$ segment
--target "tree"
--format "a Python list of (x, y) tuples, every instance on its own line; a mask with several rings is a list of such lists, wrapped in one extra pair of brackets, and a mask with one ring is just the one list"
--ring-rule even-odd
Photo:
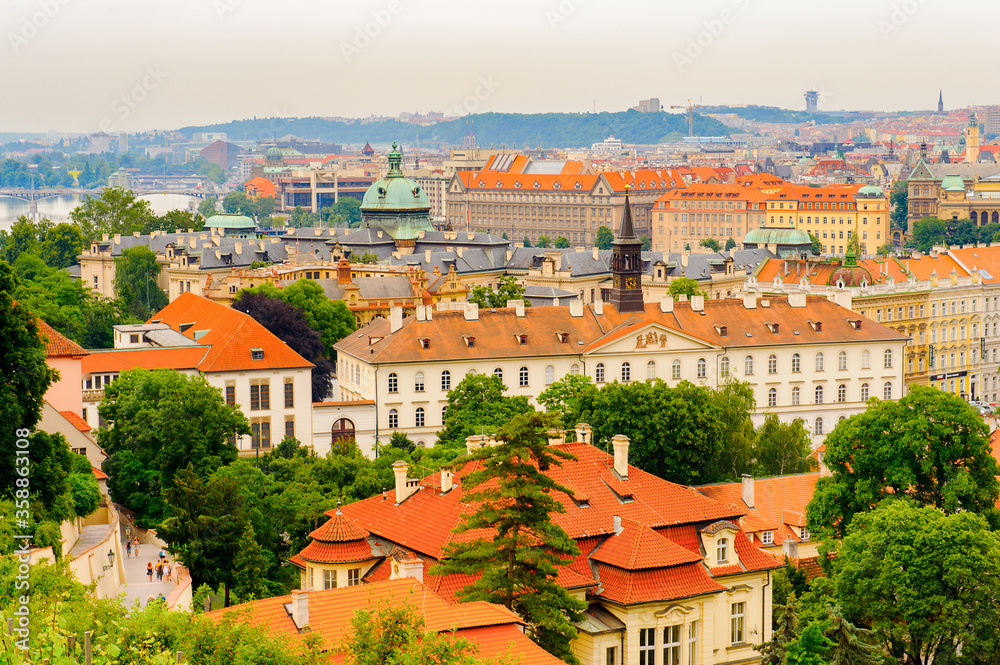
[(252, 217), (261, 220), (269, 219), (276, 209), (275, 199), (272, 197), (265, 197), (261, 196), (251, 200), (251, 206), (254, 213)]
[[(496, 289), (481, 285), (472, 285), (466, 300), (484, 309), (507, 307), (507, 302), (511, 300), (524, 300), (525, 288), (518, 284), (515, 276), (508, 275), (498, 278)], [(525, 305), (531, 306), (526, 300)]]
[(963, 654), (984, 656), (993, 653), (994, 658), (970, 662), (994, 662), (1000, 646), (1000, 637), (996, 630), (1000, 617), (995, 599), (1000, 592), (1000, 539), (983, 517), (967, 511), (948, 514), (932, 506), (919, 507), (908, 500), (890, 499), (851, 522), (834, 563), (836, 594), (845, 618), (869, 626), (879, 642), (896, 661), (914, 665), (935, 662), (952, 662), (959, 647)]
[(727, 238), (724, 248), (727, 252), (728, 251), (737, 247), (736, 242), (732, 236)]
[(564, 249), (570, 247), (570, 241), (566, 237), (562, 236), (558, 236), (555, 241), (554, 247), (558, 249)]
[(902, 179), (895, 182), (890, 194), (890, 224), (891, 228), (907, 229), (908, 209), (908, 182)]
[(247, 523), (237, 546), (236, 554), (233, 560), (233, 566), (235, 570), (235, 590), (238, 598), (245, 602), (253, 599), (268, 597), (265, 581), (267, 570), (267, 559), (260, 544), (256, 541), (256, 536), (252, 523)]
[(585, 400), (592, 399), (593, 395), (597, 390), (589, 376), (584, 374), (568, 374), (553, 383), (538, 395), (537, 401), (545, 407), (547, 412), (559, 413), (563, 424), (567, 427), (571, 427), (580, 421), (582, 406)]
[(405, 433), (400, 430), (394, 430), (390, 438), (389, 449), (403, 450), (411, 453), (416, 450), (416, 445)]
[(255, 213), (253, 201), (243, 191), (237, 190), (233, 190), (223, 198), (222, 203), (224, 212), (231, 214), (238, 214), (253, 218)]
[(802, 631), (800, 635), (788, 644), (784, 661), (785, 665), (828, 665), (829, 661), (827, 655), (833, 644), (824, 634), (829, 624), (825, 621), (809, 623)]
[(650, 251), (652, 248), (652, 239), (645, 235), (640, 238), (641, 251)]
[(217, 210), (216, 208), (218, 201), (217, 197), (211, 196), (205, 198), (198, 204), (198, 210), (202, 217), (206, 219), (217, 214)]
[(880, 649), (872, 643), (874, 638), (870, 630), (859, 628), (843, 617), (839, 607), (830, 605), (828, 609), (829, 617), (829, 626), (824, 633), (833, 643), (830, 655), (829, 665), (881, 665), (882, 661)]
[(293, 306), (301, 309), (309, 326), (319, 332), (325, 347), (325, 356), (332, 360), (336, 358), (335, 344), (355, 330), (356, 326), (354, 315), (342, 300), (332, 300), (327, 297), (321, 286), (313, 280), (301, 279), (280, 290), (275, 289), (278, 297)]
[(913, 246), (918, 250), (925, 253), (935, 246), (947, 244), (948, 230), (947, 223), (943, 220), (932, 217), (926, 217), (914, 222), (912, 234), (910, 241)]
[(197, 231), (204, 229), (204, 225), (206, 220), (202, 214), (176, 209), (169, 211), (159, 218), (157, 222), (158, 230), (171, 233), (176, 232), (183, 232), (189, 229)]
[(761, 654), (761, 665), (784, 665), (789, 643), (796, 639), (798, 635), (798, 622), (796, 597), (794, 593), (790, 593), (783, 605), (774, 605), (772, 610), (776, 625), (770, 641), (754, 647)]
[(83, 236), (76, 224), (60, 223), (51, 229), (45, 236), (40, 248), (40, 256), (49, 266), (58, 269), (64, 268), (78, 263), (78, 258), (82, 251)]
[(685, 252), (689, 252), (691, 251), (691, 247), (689, 242), (688, 244), (687, 241), (684, 246), (684, 250)]
[(167, 294), (157, 285), (157, 278), (161, 270), (161, 265), (157, 262), (155, 252), (142, 245), (123, 250), (120, 256), (115, 258), (115, 273), (114, 284), (115, 294), (129, 314), (140, 320), (145, 320), (168, 304)]
[(516, 415), (532, 411), (526, 396), (505, 396), (506, 387), (498, 377), (492, 375), (470, 374), (463, 378), (448, 394), (448, 402), (445, 414), (443, 431), (438, 432), (438, 446), (464, 450), (466, 437), (474, 435), (495, 433), (499, 427)]
[(876, 400), (867, 410), (843, 421), (827, 436), (824, 461), (833, 474), (818, 480), (807, 510), (810, 531), (841, 537), (857, 514), (870, 510), (886, 497), (908, 496), (920, 505), (930, 505), (949, 512), (960, 510), (993, 515), (1000, 487), (997, 480), (998, 466), (991, 453), (988, 429), (979, 414), (958, 396), (925, 386), (912, 386), (909, 393), (897, 402)]
[(808, 456), (811, 452), (811, 443), (809, 434), (805, 428), (803, 419), (797, 418), (790, 423), (784, 423), (772, 412), (765, 416), (764, 422), (757, 430), (755, 436), (754, 457), (757, 461), (757, 475), (781, 475), (807, 472), (810, 468)]
[(699, 246), (704, 247), (710, 249), (714, 252), (718, 252), (721, 250), (721, 246), (717, 239), (711, 238), (702, 239), (699, 243)]
[(463, 476), (464, 499), (475, 507), (475, 513), (463, 515), (455, 533), (483, 533), (479, 538), (462, 542), (453, 541), (445, 546), (441, 563), (431, 571), (436, 574), (463, 574), (475, 579), (460, 592), (462, 601), (482, 600), (499, 603), (516, 612), (526, 623), (529, 636), (547, 651), (569, 662), (575, 661), (569, 642), (577, 635), (572, 623), (581, 619), (586, 603), (575, 598), (555, 580), (559, 569), (580, 553), (574, 540), (549, 518), (554, 513), (565, 512), (565, 507), (553, 494), (557, 492), (572, 493), (545, 472), (574, 456), (559, 448), (549, 446), (547, 432), (556, 422), (552, 416), (535, 412), (517, 415), (497, 430), (499, 444), (474, 451), (467, 459), (482, 465)]
[(595, 246), (601, 250), (610, 250), (615, 236), (609, 227), (601, 225), (598, 229), (595, 238)]
[(811, 243), (811, 252), (815, 255), (822, 254), (824, 250), (824, 246), (819, 237), (812, 233), (808, 233)]
[(148, 234), (158, 220), (153, 212), (148, 201), (137, 199), (133, 192), (120, 188), (109, 187), (103, 190), (100, 197), (87, 197), (83, 203), (70, 212), (70, 217), (79, 227), (84, 239), (85, 244), (96, 238), (100, 238), (102, 234), (113, 234), (130, 235), (136, 232)]
[[(312, 398), (315, 403), (321, 401), (331, 394), (331, 382), (333, 374), (333, 366), (324, 354), (326, 347), (318, 331), (310, 327), (301, 309), (259, 290), (242, 290), (234, 297), (232, 308), (247, 313), (301, 356), (314, 364), (312, 371)], [(304, 290), (303, 297), (308, 296)]]
[[(99, 507), (102, 499), (97, 482), (88, 459), (82, 455), (70, 453), (71, 469), (67, 477), (68, 489), (72, 503), (73, 514), (83, 517), (90, 515)], [(64, 448), (69, 449), (68, 444)]]
[(113, 499), (133, 509), (141, 523), (155, 526), (163, 516), (162, 492), (173, 487), (173, 479), (178, 470), (190, 466), (202, 477), (206, 477), (218, 467), (236, 460), (237, 450), (230, 437), (250, 434), (249, 422), (236, 405), (226, 405), (220, 392), (202, 377), (188, 376), (173, 370), (136, 370), (123, 371), (118, 378), (105, 388), (98, 412), (108, 426), (98, 430), (97, 441), (110, 455), (103, 466), (110, 477), (109, 490)]
[(668, 294), (676, 299), (681, 295), (685, 295), (689, 297), (700, 295), (704, 296), (705, 292), (700, 289), (697, 281), (691, 278), (685, 277), (678, 277), (671, 281), (668, 288)]
[(523, 247), (528, 248), (532, 246), (530, 240), (527, 236), (525, 236), (522, 241)]
[(362, 214), (360, 208), (360, 201), (351, 197), (344, 196), (339, 198), (338, 202), (335, 204), (334, 209), (337, 214), (346, 220), (348, 226), (353, 228), (360, 226), (362, 219)]
[(9, 234), (5, 237), (3, 257), (11, 264), (15, 264), (19, 257), (24, 254), (39, 254), (40, 245), (45, 236), (45, 230), (22, 214), (12, 226)]
[(895, 244), (891, 242), (888, 242), (881, 245), (876, 249), (876, 253), (883, 256), (887, 256), (896, 250)]
[(546, 235), (540, 235), (537, 243), (537, 247), (542, 248), (547, 248), (551, 246), (552, 242), (551, 238)]
[(758, 439), (749, 415), (755, 411), (754, 391), (749, 384), (728, 376), (717, 389), (711, 390), (709, 394), (716, 410), (717, 431), (722, 440), (722, 449), (711, 465), (709, 472), (721, 477), (740, 478), (743, 473), (755, 471), (753, 460)]
[(948, 245), (957, 245), (974, 244), (979, 241), (979, 227), (969, 219), (965, 219), (957, 222), (949, 234), (947, 240)]

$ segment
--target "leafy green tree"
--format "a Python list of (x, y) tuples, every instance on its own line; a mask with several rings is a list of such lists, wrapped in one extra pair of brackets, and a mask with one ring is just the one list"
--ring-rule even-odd
[(552, 242), (551, 238), (547, 235), (540, 235), (536, 244), (537, 247), (542, 248), (547, 248), (551, 246)]
[(684, 251), (689, 252), (691, 251), (691, 247), (689, 242), (688, 244), (687, 241), (684, 246)]
[(804, 628), (799, 636), (788, 644), (784, 661), (785, 665), (829, 665), (828, 655), (833, 643), (826, 637), (825, 632), (828, 627), (828, 621), (811, 622)]
[(193, 213), (189, 211), (175, 209), (169, 211), (159, 218), (156, 225), (158, 230), (166, 232), (181, 232), (191, 229), (198, 231), (203, 230), (206, 219), (201, 213)]
[(532, 247), (530, 240), (527, 235), (525, 236), (522, 241), (523, 247), (528, 248)]
[(416, 445), (405, 433), (400, 430), (394, 430), (390, 438), (389, 450), (395, 449), (402, 450), (412, 453), (416, 450)]
[(563, 423), (566, 427), (571, 427), (579, 422), (584, 401), (592, 398), (597, 389), (588, 375), (580, 374), (576, 375), (569, 374), (554, 382), (538, 395), (537, 401), (545, 407), (547, 412), (553, 412), (559, 414)]
[(570, 241), (566, 237), (562, 236), (558, 236), (554, 243), (554, 247), (558, 249), (564, 249), (570, 247)]
[(232, 214), (238, 214), (253, 218), (255, 213), (254, 204), (247, 194), (239, 190), (233, 190), (224, 197), (222, 201), (224, 212)]
[[(525, 288), (518, 284), (516, 278), (510, 274), (498, 279), (496, 289), (482, 285), (472, 285), (467, 298), (468, 302), (476, 303), (480, 308), (486, 309), (507, 307), (508, 300), (524, 300)], [(531, 306), (526, 300), (525, 305)]]
[(12, 226), (9, 234), (4, 238), (4, 252), (3, 256), (10, 264), (15, 264), (19, 257), (24, 254), (30, 254), (39, 255), (41, 243), (46, 235), (46, 226), (51, 226), (45, 219), (41, 227), (22, 214)]
[(711, 238), (702, 239), (699, 243), (699, 246), (707, 248), (714, 252), (718, 252), (721, 250), (721, 246), (717, 239)]
[(218, 467), (236, 460), (237, 450), (230, 437), (250, 434), (249, 423), (238, 407), (225, 404), (221, 392), (201, 377), (186, 376), (174, 370), (150, 370), (137, 369), (124, 372), (106, 388), (98, 411), (109, 427), (98, 429), (97, 441), (110, 455), (103, 466), (110, 477), (109, 490), (113, 499), (135, 510), (139, 523), (154, 526), (163, 518), (162, 492), (173, 487), (174, 474), (191, 464), (200, 477), (206, 477)]
[(908, 183), (902, 179), (895, 182), (890, 194), (890, 224), (891, 228), (907, 229), (908, 209)]
[(464, 450), (466, 437), (474, 435), (495, 433), (498, 428), (516, 415), (532, 411), (526, 396), (505, 396), (506, 387), (498, 377), (492, 375), (472, 374), (466, 376), (449, 392), (443, 430), (438, 433), (438, 446)]
[(201, 216), (207, 220), (210, 217), (217, 214), (216, 206), (218, 202), (217, 197), (211, 196), (205, 198), (198, 204), (198, 210)]
[(995, 235), (1000, 232), (1000, 223), (995, 222), (991, 222), (978, 228), (979, 236), (978, 241), (984, 243), (988, 243), (992, 242)]
[(788, 596), (783, 605), (772, 604), (772, 611), (776, 624), (770, 641), (754, 647), (761, 655), (761, 665), (784, 665), (789, 644), (798, 637), (797, 599), (793, 591)]
[(652, 239), (644, 235), (640, 237), (641, 251), (648, 251), (652, 250)]
[(1000, 619), (996, 598), (1000, 592), (1000, 539), (982, 516), (969, 512), (946, 513), (932, 506), (919, 507), (908, 501), (898, 499), (885, 501), (874, 510), (854, 518), (833, 562), (837, 597), (845, 618), (870, 627), (875, 638), (897, 662), (913, 663), (952, 662), (959, 647), (963, 654), (996, 654), (1000, 648), (1000, 636), (996, 629)]
[(157, 262), (155, 252), (142, 245), (122, 250), (121, 256), (115, 258), (115, 275), (114, 282), (115, 294), (129, 314), (141, 320), (149, 319), (150, 315), (166, 306), (168, 302), (167, 294), (157, 285), (157, 278), (161, 270), (161, 265)]
[(824, 246), (819, 237), (812, 233), (808, 233), (809, 237), (812, 244), (811, 247), (811, 252), (817, 255), (822, 254), (824, 250)]
[(346, 220), (349, 227), (353, 228), (360, 226), (362, 220), (362, 216), (360, 208), (360, 201), (352, 197), (340, 197), (334, 208), (337, 214)]
[(269, 219), (276, 209), (276, 203), (274, 197), (265, 197), (261, 196), (251, 200), (251, 204), (255, 219), (264, 220)]
[(245, 601), (268, 596), (267, 588), (264, 582), (267, 571), (267, 561), (262, 548), (256, 539), (256, 535), (252, 524), (248, 523), (239, 541), (233, 563), (235, 570), (235, 590), (238, 598)]
[(356, 260), (360, 263), (367, 264), (375, 264), (379, 263), (379, 258), (377, 254), (370, 252), (366, 251)]
[(332, 360), (336, 358), (334, 345), (356, 329), (354, 315), (342, 300), (332, 300), (328, 298), (322, 288), (313, 280), (300, 279), (278, 291), (278, 298), (302, 310), (309, 326), (319, 332), (326, 349), (326, 356)]
[(595, 246), (601, 250), (610, 250), (614, 239), (614, 233), (606, 226), (601, 225), (598, 229), (595, 238)]
[(739, 381), (729, 376), (717, 389), (710, 390), (709, 394), (717, 413), (717, 431), (722, 440), (722, 449), (711, 465), (709, 472), (720, 477), (740, 478), (743, 473), (755, 471), (753, 461), (757, 438), (750, 415), (755, 410), (755, 401), (753, 389), (748, 383)]
[(824, 633), (833, 643), (830, 655), (829, 665), (881, 665), (883, 661), (881, 651), (873, 642), (874, 638), (871, 631), (863, 628), (859, 628), (843, 617), (839, 607), (831, 605), (828, 609), (829, 615), (829, 626)]
[(757, 460), (757, 474), (766, 476), (801, 473), (811, 470), (808, 457), (811, 452), (810, 434), (805, 429), (803, 419), (797, 418), (790, 423), (784, 423), (774, 414), (770, 413), (765, 416), (765, 421), (756, 431), (753, 457)]
[(83, 236), (76, 224), (60, 223), (51, 229), (46, 235), (41, 244), (39, 253), (42, 259), (51, 267), (58, 269), (64, 268), (78, 263), (78, 258), (82, 251)]
[(534, 411), (516, 416), (497, 430), (499, 444), (474, 451), (468, 458), (482, 466), (463, 476), (464, 499), (476, 508), (474, 513), (464, 515), (455, 533), (483, 533), (477, 539), (461, 542), (453, 541), (444, 547), (444, 557), (432, 573), (469, 575), (475, 579), (460, 592), (462, 601), (482, 600), (499, 603), (514, 611), (527, 623), (529, 636), (547, 651), (569, 662), (576, 662), (569, 643), (577, 634), (572, 622), (580, 620), (587, 604), (575, 598), (555, 580), (559, 569), (580, 553), (575, 542), (549, 516), (566, 510), (553, 493), (571, 493), (543, 471), (560, 465), (561, 460), (573, 459), (572, 455), (561, 449), (549, 446), (547, 432), (557, 421), (551, 416)]
[(947, 242), (950, 245), (957, 245), (974, 244), (979, 241), (979, 227), (969, 219), (958, 221), (948, 235)]
[(960, 510), (987, 514), (995, 520), (995, 506), (1000, 488), (997, 480), (998, 466), (991, 453), (988, 429), (979, 414), (958, 396), (929, 387), (911, 386), (908, 394), (897, 402), (876, 400), (867, 410), (843, 421), (827, 436), (824, 461), (833, 474), (818, 480), (813, 497), (807, 508), (810, 531), (841, 537), (857, 514), (870, 510), (885, 498), (907, 496), (922, 505), (930, 505), (949, 512)]
[(72, 454), (72, 469), (68, 476), (68, 489), (72, 503), (73, 514), (83, 517), (91, 514), (100, 506), (101, 496), (97, 481), (93, 474), (90, 463), (84, 455)]
[(948, 231), (947, 223), (943, 220), (932, 217), (926, 217), (914, 222), (912, 234), (910, 241), (913, 246), (918, 250), (922, 252), (927, 252), (933, 247), (939, 245), (947, 245)]
[(675, 298), (681, 295), (687, 295), (689, 298), (696, 295), (705, 295), (704, 291), (700, 289), (697, 281), (691, 278), (685, 277), (677, 277), (670, 282), (668, 289), (668, 294)]
[(888, 242), (881, 245), (876, 249), (876, 253), (883, 256), (887, 256), (896, 250), (895, 244), (891, 242)]
[(727, 251), (736, 248), (737, 244), (732, 236), (727, 238), (724, 248)]
[(70, 217), (82, 233), (85, 244), (96, 238), (100, 238), (102, 234), (113, 234), (130, 235), (136, 232), (148, 234), (157, 222), (157, 218), (153, 212), (148, 201), (137, 199), (132, 192), (121, 188), (109, 188), (103, 190), (100, 197), (87, 197), (83, 203), (70, 212)]

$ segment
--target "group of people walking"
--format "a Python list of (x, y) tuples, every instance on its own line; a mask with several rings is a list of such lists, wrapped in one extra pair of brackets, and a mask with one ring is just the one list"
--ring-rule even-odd
[(163, 549), (160, 549), (157, 563), (155, 564), (151, 561), (147, 563), (146, 573), (152, 583), (152, 578), (155, 573), (158, 582), (164, 581), (164, 575), (167, 582), (172, 581), (173, 565), (166, 559), (166, 555)]

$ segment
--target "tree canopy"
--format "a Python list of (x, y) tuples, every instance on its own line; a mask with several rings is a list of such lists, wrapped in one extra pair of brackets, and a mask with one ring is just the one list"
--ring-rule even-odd
[(449, 391), (443, 430), (437, 433), (438, 441), (436, 447), (448, 448), (464, 452), (466, 437), (481, 434), (494, 434), (500, 426), (509, 421), (516, 415), (526, 413), (532, 410), (526, 396), (505, 396), (507, 388), (496, 375), (471, 374), (466, 376), (453, 388)]
[(914, 222), (910, 243), (920, 251), (925, 252), (929, 251), (934, 245), (946, 245), (948, 240), (948, 231), (946, 221), (931, 217), (926, 217)]
[(614, 234), (609, 227), (601, 225), (598, 229), (595, 238), (595, 246), (601, 250), (610, 250), (614, 239)]
[(906, 180), (900, 179), (895, 182), (890, 194), (890, 222), (891, 228), (907, 229), (908, 209), (908, 184)]
[(70, 218), (79, 228), (86, 243), (105, 234), (113, 234), (130, 235), (135, 232), (147, 234), (155, 227), (157, 218), (153, 212), (148, 201), (137, 199), (133, 192), (121, 188), (109, 187), (104, 189), (99, 197), (87, 197), (83, 203), (70, 212)]
[[(468, 302), (476, 303), (479, 307), (485, 309), (506, 307), (509, 300), (524, 300), (525, 288), (517, 283), (517, 279), (509, 274), (498, 278), (496, 289), (482, 285), (471, 285), (467, 299)], [(530, 307), (530, 302), (525, 301), (525, 305)]]
[(689, 297), (700, 295), (704, 296), (705, 292), (699, 288), (698, 282), (692, 278), (684, 277), (677, 277), (672, 280), (668, 287), (668, 294), (675, 298), (681, 295), (685, 295)]
[(719, 241), (713, 238), (702, 239), (699, 243), (699, 246), (704, 247), (710, 249), (714, 252), (718, 252), (721, 250), (722, 246)]
[(121, 302), (126, 312), (139, 320), (145, 320), (168, 304), (167, 294), (158, 286), (157, 278), (161, 270), (161, 265), (157, 262), (155, 252), (144, 246), (137, 246), (123, 250), (120, 256), (115, 258), (115, 272), (114, 287), (116, 296)]

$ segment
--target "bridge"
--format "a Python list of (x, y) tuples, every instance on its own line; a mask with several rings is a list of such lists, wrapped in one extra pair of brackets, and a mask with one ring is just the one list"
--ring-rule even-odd
[[(36, 202), (48, 198), (74, 195), (99, 197), (105, 187), (91, 189), (77, 188), (25, 189), (19, 188), (0, 188), (0, 197), (9, 197), (31, 202)], [(154, 194), (178, 194), (202, 199), (212, 196), (217, 196), (214, 192), (190, 186), (177, 188), (166, 187), (162, 184), (152, 183), (144, 187), (134, 187), (130, 190), (137, 196), (144, 196)]]

